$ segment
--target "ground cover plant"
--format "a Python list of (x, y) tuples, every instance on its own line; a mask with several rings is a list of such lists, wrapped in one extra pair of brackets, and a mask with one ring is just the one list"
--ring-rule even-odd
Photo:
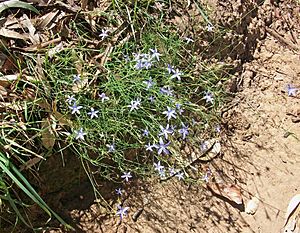
[[(28, 16), (19, 16), (21, 12), (15, 12), (21, 21), (27, 23), (28, 34), (34, 25), (47, 38), (54, 38), (42, 47), (34, 40), (35, 32), (26, 38), (7, 33), (1, 36), (9, 39), (2, 41), (2, 46), (13, 65), (2, 68), (2, 78), (5, 88), (2, 93), (1, 132), (1, 199), (17, 213), (16, 225), (19, 220), (31, 227), (30, 218), (26, 219), (26, 207), (33, 202), (37, 204), (50, 216), (54, 216), (66, 227), (72, 228), (52, 210), (43, 200), (38, 193), (38, 187), (33, 187), (25, 177), (38, 174), (39, 165), (46, 163), (52, 155), (59, 152), (63, 164), (64, 153), (72, 153), (85, 170), (93, 187), (97, 199), (101, 198), (97, 183), (99, 178), (117, 183), (119, 187), (116, 191), (121, 196), (123, 184), (135, 179), (157, 177), (162, 180), (173, 177), (186, 182), (193, 182), (186, 170), (190, 158), (180, 152), (185, 145), (197, 147), (204, 153), (209, 149), (208, 140), (217, 137), (220, 130), (218, 123), (219, 109), (223, 103), (225, 95), (223, 83), (226, 79), (223, 74), (226, 66), (214, 66), (205, 62), (201, 63), (201, 73), (194, 54), (196, 49), (193, 38), (178, 34), (176, 28), (164, 24), (165, 11), (160, 11), (155, 2), (139, 1), (132, 3), (114, 1), (101, 12), (93, 11), (83, 12), (76, 16), (78, 9), (70, 8), (71, 16), (51, 12), (41, 4), (35, 7), (47, 15), (42, 22), (31, 23)], [(217, 33), (202, 8), (198, 7), (199, 13), (203, 18), (202, 28), (213, 41)], [(55, 23), (51, 37), (40, 26), (47, 25), (56, 18), (66, 20), (59, 28)], [(117, 210), (111, 206), (107, 206), (113, 214), (117, 214), (122, 219), (129, 208), (120, 204)], [(66, 11), (66, 5), (61, 3), (59, 7)], [(25, 5), (25, 9), (32, 11), (32, 6)], [(24, 191), (31, 201), (26, 198), (19, 190)], [(95, 17), (94, 21), (87, 21), (89, 17)], [(9, 15), (14, 9), (4, 12)], [(16, 46), (11, 45), (14, 38)], [(32, 12), (32, 20), (36, 17)]]

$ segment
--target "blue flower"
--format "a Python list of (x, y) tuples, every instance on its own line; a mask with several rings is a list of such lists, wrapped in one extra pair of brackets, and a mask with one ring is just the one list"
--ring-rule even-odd
[(172, 166), (171, 168), (170, 166), (169, 171), (170, 176), (174, 176), (172, 175), (176, 174), (176, 172), (174, 168)]
[(293, 88), (289, 83), (287, 86), (288, 96), (296, 96), (298, 89), (299, 88)]
[(206, 92), (204, 97), (202, 98), (206, 100), (206, 103), (210, 102), (212, 105), (214, 100), (213, 98), (213, 94), (209, 92)]
[(150, 144), (150, 142), (144, 147), (146, 147), (146, 151), (150, 151), (153, 152), (153, 148), (157, 148), (158, 147), (154, 144)]
[(137, 108), (138, 110), (141, 103), (141, 99), (137, 98), (139, 99), (131, 101), (131, 104), (126, 107), (129, 107), (131, 109), (129, 110), (130, 112), (135, 109), (137, 110)]
[(120, 177), (123, 178), (127, 183), (131, 177), (132, 178), (131, 172), (124, 172), (122, 176)]
[(102, 94), (99, 94), (100, 99), (101, 97), (101, 99), (102, 104), (105, 100), (109, 100), (110, 98), (105, 95), (107, 94), (104, 93), (100, 93)]
[(75, 95), (70, 95), (72, 96), (67, 96), (67, 101), (70, 106), (73, 102), (76, 102), (76, 100), (74, 96)]
[(188, 45), (190, 42), (194, 42), (194, 40), (192, 38), (186, 37), (184, 39), (187, 43)]
[(150, 50), (152, 54), (151, 53), (151, 58), (155, 58), (158, 62), (160, 59), (159, 57), (162, 55), (157, 51), (156, 47), (155, 49), (150, 49)]
[(75, 136), (76, 141), (78, 139), (84, 140), (84, 136), (88, 133), (85, 133), (83, 132), (83, 128), (81, 128), (77, 131), (78, 130), (75, 130), (76, 138)]
[(175, 71), (173, 67), (169, 64), (167, 66), (167, 70), (169, 74), (176, 72)]
[(74, 113), (80, 114), (80, 111), (79, 111), (82, 107), (83, 106), (79, 106), (75, 103), (74, 102), (73, 106), (69, 106), (69, 107), (72, 111), (72, 114), (76, 114)]
[(183, 115), (181, 114), (185, 111), (181, 108), (182, 104), (178, 103), (176, 103), (176, 108), (178, 111), (179, 115)]
[(73, 76), (73, 83), (77, 83), (81, 81), (80, 75), (78, 74), (74, 75)]
[(107, 36), (108, 38), (108, 34), (109, 30), (106, 30), (102, 29), (102, 31), (99, 35), (99, 38), (100, 36), (103, 41)]
[(158, 154), (160, 155), (162, 153), (168, 155), (170, 153), (168, 149), (166, 148), (169, 146), (170, 142), (166, 143), (165, 144), (162, 138), (159, 138), (159, 144), (156, 145), (157, 151), (158, 149)]
[(147, 136), (149, 135), (149, 131), (147, 129), (143, 129), (142, 132), (142, 136), (148, 137)]
[(153, 83), (151, 76), (150, 79), (142, 82), (145, 84), (146, 84), (146, 90), (148, 90), (154, 85), (154, 81)]
[(209, 145), (208, 141), (204, 141), (200, 146), (201, 151), (206, 151), (207, 150)]
[(169, 87), (165, 87), (167, 88), (162, 87), (161, 89), (160, 87), (160, 91), (162, 94), (166, 94), (168, 96), (173, 96), (173, 90)]
[(186, 126), (182, 123), (182, 128), (177, 131), (182, 135), (183, 140), (184, 138), (185, 140), (186, 136), (190, 133), (188, 131), (188, 127)]
[(168, 134), (172, 134), (173, 132), (172, 128), (171, 130), (168, 123), (167, 126), (165, 128), (162, 126), (161, 125), (159, 126), (161, 130), (161, 133), (157, 136), (163, 136), (166, 138), (164, 139), (168, 139)]
[(105, 146), (108, 148), (108, 152), (114, 152), (115, 150), (115, 145), (113, 144), (109, 144)]
[(184, 173), (182, 172), (175, 175), (179, 180), (185, 179), (184, 178)]
[(156, 164), (154, 161), (153, 167), (154, 165), (154, 170), (159, 171), (165, 168), (163, 167), (165, 166), (162, 166), (159, 160)]
[(119, 215), (120, 217), (121, 222), (123, 218), (123, 217), (127, 215), (127, 210), (128, 212), (129, 207), (124, 207), (123, 209), (120, 205), (116, 206), (118, 207), (118, 212), (117, 210), (116, 215)]
[(175, 78), (179, 81), (181, 81), (181, 78), (182, 72), (180, 72), (177, 68), (176, 71), (173, 71), (173, 74), (170, 78), (171, 80)]
[(150, 96), (148, 99), (151, 103), (155, 102), (155, 97), (154, 96)]
[(122, 191), (121, 188), (117, 188), (119, 189), (115, 189), (116, 194), (121, 196), (122, 195)]
[(95, 118), (94, 117), (98, 118), (98, 117), (97, 113), (100, 112), (93, 109), (95, 108), (91, 108), (91, 111), (86, 114), (90, 115), (91, 119)]
[(163, 114), (167, 116), (167, 119), (168, 121), (172, 118), (176, 119), (176, 114), (175, 110), (170, 108), (170, 107), (167, 106), (167, 111), (164, 111)]

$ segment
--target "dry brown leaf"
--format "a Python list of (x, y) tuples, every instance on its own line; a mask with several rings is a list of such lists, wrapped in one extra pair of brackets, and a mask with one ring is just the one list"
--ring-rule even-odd
[(39, 38), (38, 34), (34, 34), (36, 33), (36, 29), (33, 25), (31, 21), (26, 14), (23, 15), (24, 21), (23, 19), (22, 23), (24, 27), (28, 28), (29, 34), (29, 39), (31, 40), (32, 44), (39, 44)]
[(56, 138), (53, 131), (53, 125), (54, 125), (49, 118), (44, 118), (41, 123), (41, 135), (42, 145), (47, 149), (52, 149), (55, 143)]
[(12, 30), (7, 29), (3, 28), (1, 28), (0, 31), (0, 36), (7, 37), (7, 38), (20, 39), (25, 40), (25, 41), (29, 39), (30, 37), (28, 33), (25, 33), (21, 34)]
[(50, 12), (44, 15), (39, 19), (38, 20), (35, 25), (37, 28), (41, 29), (45, 29), (48, 25), (48, 24), (52, 22), (52, 21), (56, 16), (59, 12), (59, 10), (52, 12)]
[(16, 74), (14, 75), (8, 75), (0, 76), (0, 86), (7, 87), (12, 83), (10, 82), (12, 82), (18, 79), (19, 75), (20, 74)]
[(20, 171), (25, 170), (23, 169), (27, 170), (31, 168), (33, 166), (41, 161), (42, 159), (38, 157), (35, 157), (31, 159), (20, 166)]
[(62, 114), (56, 111), (55, 110), (52, 114), (53, 117), (58, 121), (61, 126), (66, 125), (72, 127), (73, 123), (72, 125), (72, 121)]
[(207, 183), (207, 186), (216, 194), (224, 197), (231, 201), (232, 201), (239, 205), (243, 203), (243, 200), (240, 188), (232, 184), (213, 183)]

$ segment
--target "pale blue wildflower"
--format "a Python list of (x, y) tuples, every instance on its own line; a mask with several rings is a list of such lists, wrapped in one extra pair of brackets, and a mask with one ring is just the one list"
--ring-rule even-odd
[(214, 100), (213, 98), (213, 94), (209, 92), (206, 92), (204, 97), (202, 98), (205, 99), (206, 103), (209, 103), (209, 101), (212, 105)]
[(189, 134), (188, 129), (188, 127), (183, 124), (185, 123), (180, 123), (182, 124), (182, 128), (177, 131), (182, 135), (183, 140), (184, 139), (185, 139), (188, 134)]
[(103, 103), (105, 101), (110, 99), (111, 98), (107, 97), (105, 93), (100, 93), (102, 94), (99, 94), (100, 99), (101, 97), (101, 102)]
[(169, 64), (167, 66), (167, 70), (169, 74), (176, 72), (175, 71), (173, 67)]
[(79, 106), (75, 103), (74, 102), (73, 106), (69, 106), (69, 107), (72, 111), (71, 115), (72, 114), (76, 114), (74, 113), (80, 114), (80, 111), (79, 111), (82, 107), (83, 106)]
[(118, 189), (115, 189), (116, 194), (121, 196), (122, 194), (122, 189), (120, 188), (116, 188)]
[(165, 166), (162, 166), (160, 161), (159, 160), (156, 164), (154, 161), (153, 167), (154, 165), (154, 170), (159, 171), (165, 168), (163, 167)]
[(121, 222), (123, 218), (123, 217), (127, 215), (127, 210), (128, 212), (129, 207), (124, 207), (123, 209), (120, 205), (116, 206), (118, 207), (118, 212), (117, 210), (116, 215), (119, 215), (120, 217)]
[(97, 115), (99, 111), (98, 111), (93, 108), (91, 108), (91, 111), (86, 114), (90, 115), (91, 119), (95, 118), (94, 117), (98, 118), (98, 115)]
[(155, 97), (153, 96), (151, 96), (147, 99), (152, 103), (156, 102), (155, 101)]
[(208, 149), (209, 143), (206, 141), (204, 141), (200, 146), (201, 151), (206, 151)]
[(171, 168), (170, 166), (169, 171), (170, 176), (172, 176), (176, 174), (176, 172), (174, 168), (172, 166)]
[(299, 89), (297, 88), (293, 88), (289, 83), (287, 86), (288, 96), (296, 96), (297, 92)]
[(147, 129), (143, 129), (142, 132), (142, 136), (147, 137), (149, 135), (149, 131)]
[(77, 83), (81, 81), (80, 75), (78, 74), (75, 75), (74, 73), (73, 78), (73, 83)]
[(104, 40), (107, 36), (108, 38), (108, 34), (109, 30), (106, 30), (102, 29), (102, 31), (99, 35), (100, 38), (101, 36), (101, 40)]
[(171, 129), (170, 128), (168, 123), (167, 126), (165, 128), (162, 126), (161, 125), (159, 126), (161, 130), (161, 133), (157, 135), (160, 136), (164, 136), (166, 140), (167, 138), (168, 140), (168, 134), (173, 134), (173, 130)]
[(120, 177), (123, 178), (127, 183), (131, 177), (132, 178), (131, 172), (124, 172), (122, 176)]
[(218, 124), (215, 128), (216, 132), (219, 133), (221, 132), (221, 126), (219, 125)]
[(184, 173), (182, 172), (175, 175), (179, 180), (185, 179), (184, 178)]
[(181, 108), (182, 104), (178, 103), (176, 103), (176, 108), (178, 111), (179, 115), (183, 115), (181, 114), (185, 111)]
[(173, 91), (169, 86), (165, 88), (164, 87), (160, 88), (160, 92), (163, 94), (166, 94), (168, 96), (173, 96)]
[(150, 50), (152, 54), (151, 53), (151, 58), (155, 58), (158, 62), (160, 59), (159, 57), (162, 55), (157, 51), (156, 47), (155, 49), (150, 49)]
[(153, 83), (151, 76), (149, 79), (150, 80), (143, 81), (144, 84), (146, 84), (146, 90), (148, 90), (154, 85), (154, 81)]
[(150, 144), (150, 141), (146, 146), (145, 144), (146, 151), (150, 151), (153, 152), (153, 148), (157, 148), (156, 144)]
[(129, 107), (131, 109), (128, 111), (132, 112), (130, 111), (137, 109), (135, 110), (139, 109), (139, 108), (141, 104), (141, 99), (139, 98), (136, 100), (131, 101), (131, 104), (126, 107)]
[(88, 133), (83, 132), (83, 128), (81, 128), (77, 131), (76, 129), (75, 132), (76, 136), (75, 139), (78, 140), (79, 139), (84, 140), (84, 136)]
[(162, 154), (161, 153), (165, 154), (169, 154), (169, 150), (166, 148), (169, 146), (170, 142), (166, 143), (165, 144), (162, 138), (159, 138), (159, 144), (156, 145), (156, 147), (158, 151), (158, 155)]
[(171, 108), (167, 106), (167, 111), (163, 111), (165, 112), (161, 113), (167, 116), (167, 119), (168, 121), (172, 118), (176, 119), (176, 113), (174, 109), (171, 109)]
[(173, 73), (173, 74), (170, 78), (171, 80), (175, 78), (179, 81), (181, 81), (181, 78), (182, 72), (180, 72), (177, 68)]
[(188, 45), (190, 42), (194, 42), (194, 40), (192, 38), (186, 37), (184, 39), (187, 43)]
[(75, 102), (76, 102), (76, 100), (74, 96), (75, 95), (70, 95), (72, 96), (67, 96), (67, 101), (69, 105), (70, 105)]
[(114, 152), (115, 150), (115, 145), (113, 144), (109, 144), (105, 146), (108, 148), (108, 152)]

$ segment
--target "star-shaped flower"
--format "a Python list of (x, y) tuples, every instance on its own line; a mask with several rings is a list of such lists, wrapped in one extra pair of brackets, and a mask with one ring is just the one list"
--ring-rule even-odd
[(141, 101), (139, 98), (136, 100), (131, 101), (131, 104), (126, 107), (129, 107), (131, 109), (129, 110), (130, 112), (135, 109), (137, 110), (137, 108), (138, 110), (141, 103)]
[(97, 115), (99, 111), (98, 111), (93, 108), (91, 108), (91, 111), (86, 114), (90, 115), (91, 119), (95, 118), (94, 117), (98, 118), (98, 115)]
[(182, 135), (183, 140), (184, 138), (185, 140), (186, 136), (190, 133), (188, 131), (188, 127), (186, 126), (182, 123), (182, 128), (177, 131)]
[(123, 178), (127, 183), (131, 177), (132, 178), (131, 172), (124, 172), (122, 176), (120, 177)]
[(167, 126), (165, 128), (162, 126), (161, 125), (159, 126), (161, 130), (161, 133), (157, 136), (164, 136), (166, 140), (167, 138), (168, 140), (168, 134), (172, 134), (173, 132), (173, 131), (170, 127), (168, 123)]
[(212, 105), (214, 100), (213, 98), (213, 94), (209, 92), (206, 92), (204, 97), (202, 98), (205, 99), (206, 103), (209, 103), (209, 101)]
[(182, 172), (175, 175), (179, 180), (185, 179), (184, 178), (184, 173)]
[(188, 45), (190, 42), (194, 42), (194, 40), (192, 38), (186, 37), (184, 39)]
[(121, 196), (122, 195), (122, 191), (121, 188), (116, 188), (118, 189), (115, 189), (116, 194)]
[(72, 96), (67, 96), (67, 101), (69, 105), (70, 105), (75, 102), (76, 102), (76, 100), (74, 96), (75, 95), (70, 95)]
[(105, 101), (110, 99), (111, 98), (107, 97), (105, 93), (100, 93), (102, 94), (99, 94), (100, 99), (101, 97), (101, 102), (103, 103)]
[(170, 142), (166, 143), (165, 144), (162, 138), (159, 138), (159, 144), (156, 145), (157, 151), (158, 149), (158, 151), (159, 156), (162, 152), (164, 154), (168, 154), (170, 153), (168, 149), (166, 148), (169, 146)]
[(117, 210), (116, 215), (119, 215), (120, 217), (121, 222), (123, 218), (123, 217), (127, 215), (127, 210), (128, 212), (129, 207), (126, 207), (122, 208), (119, 204), (118, 206), (118, 212)]
[(108, 38), (108, 34), (109, 30), (106, 30), (102, 29), (102, 31), (99, 35), (100, 38), (101, 36), (101, 40), (104, 40), (107, 36)]
[(214, 30), (214, 26), (210, 24), (209, 23), (206, 27), (206, 29), (208, 32), (212, 32)]
[(73, 78), (73, 82), (76, 83), (80, 82), (81, 80), (80, 75), (78, 74), (75, 75), (74, 73)]
[(152, 54), (151, 53), (151, 58), (155, 58), (158, 62), (160, 59), (159, 57), (162, 55), (157, 51), (156, 47), (155, 49), (150, 49), (150, 50)]
[(150, 80), (143, 81), (144, 84), (146, 84), (146, 90), (148, 90), (154, 85), (154, 81), (153, 83), (151, 76), (149, 79)]
[(176, 72), (175, 71), (173, 67), (169, 64), (167, 66), (167, 70), (169, 74)]
[(181, 81), (181, 78), (182, 72), (180, 72), (177, 68), (173, 73), (173, 74), (170, 78), (171, 80), (175, 78), (179, 81)]
[(167, 106), (167, 111), (164, 111), (163, 114), (167, 116), (167, 119), (168, 121), (172, 118), (176, 119), (176, 114), (175, 110), (170, 108), (170, 107)]
[(160, 161), (159, 160), (156, 164), (154, 161), (153, 167), (154, 165), (154, 170), (159, 171), (165, 168), (163, 167), (165, 166), (162, 166)]
[(83, 128), (78, 129), (80, 130), (75, 130), (76, 137), (75, 138), (77, 141), (79, 139), (84, 140), (84, 136), (88, 133), (83, 132)]
[(297, 88), (292, 87), (289, 83), (287, 86), (288, 96), (296, 96), (297, 92), (299, 89)]
[(115, 150), (115, 145), (113, 144), (109, 144), (105, 146), (108, 148), (108, 152), (114, 152)]
[(79, 106), (75, 103), (74, 102), (73, 106), (69, 106), (69, 107), (72, 111), (71, 115), (72, 114), (76, 114), (74, 113), (80, 114), (80, 111), (79, 111), (82, 107), (83, 106)]

